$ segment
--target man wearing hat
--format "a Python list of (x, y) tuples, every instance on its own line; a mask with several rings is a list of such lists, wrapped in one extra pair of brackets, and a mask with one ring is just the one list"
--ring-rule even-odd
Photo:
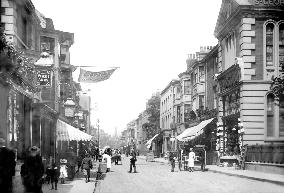
[(0, 137), (0, 190), (6, 193), (12, 193), (12, 178), (15, 174), (15, 168), (16, 164), (15, 159), (15, 152), (6, 147), (6, 142), (4, 138)]
[(40, 150), (38, 147), (34, 146), (30, 148), (29, 147), (28, 153), (21, 168), (21, 175), (23, 179), (23, 183), (25, 187), (26, 192), (41, 193), (42, 193), (42, 187), (44, 170), (44, 166), (42, 162), (42, 158), (40, 155)]

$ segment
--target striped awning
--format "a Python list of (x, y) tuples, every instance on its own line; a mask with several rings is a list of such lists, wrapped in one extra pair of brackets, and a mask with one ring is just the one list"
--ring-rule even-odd
[(197, 125), (193, 127), (187, 129), (182, 133), (176, 137), (179, 141), (189, 141), (193, 139), (203, 133), (203, 128), (204, 128), (215, 119), (213, 118), (206, 120), (203, 121)]
[(58, 120), (57, 123), (57, 133), (56, 131), (57, 137), (57, 141), (74, 141), (72, 140), (79, 141), (90, 141), (92, 140), (92, 136), (64, 122), (60, 120)]

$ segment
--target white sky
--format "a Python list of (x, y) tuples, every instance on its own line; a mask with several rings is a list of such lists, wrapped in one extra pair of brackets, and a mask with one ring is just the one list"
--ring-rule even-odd
[(81, 84), (84, 89), (91, 89), (93, 108), (97, 105), (96, 111), (92, 111), (92, 120), (94, 123), (97, 116), (100, 120), (100, 128), (110, 134), (114, 134), (116, 126), (119, 132), (126, 128), (126, 124), (136, 118), (146, 108), (146, 102), (155, 91), (164, 89), (171, 80), (177, 78), (178, 74), (185, 71), (187, 55), (199, 51), (200, 46), (213, 46), (218, 43), (213, 34), (222, 0), (98, 0), (32, 0), (36, 8), (46, 17), (52, 18), (56, 30), (74, 33), (75, 42), (71, 48), (71, 65), (99, 66), (90, 70), (96, 71), (108, 69), (113, 66), (121, 67), (113, 73), (109, 80), (94, 84)]

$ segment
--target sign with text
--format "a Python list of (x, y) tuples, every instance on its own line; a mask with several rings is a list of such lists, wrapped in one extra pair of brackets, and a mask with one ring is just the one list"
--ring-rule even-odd
[(271, 6), (284, 6), (284, 0), (254, 0), (254, 4), (256, 5)]
[(51, 87), (51, 70), (37, 70), (37, 84), (40, 86), (47, 87)]

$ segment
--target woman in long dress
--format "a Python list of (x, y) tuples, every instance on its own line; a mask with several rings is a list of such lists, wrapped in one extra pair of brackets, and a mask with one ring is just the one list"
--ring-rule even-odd
[(192, 172), (195, 170), (193, 169), (194, 167), (195, 153), (193, 152), (193, 148), (190, 148), (190, 152), (188, 158), (188, 163), (189, 171)]

